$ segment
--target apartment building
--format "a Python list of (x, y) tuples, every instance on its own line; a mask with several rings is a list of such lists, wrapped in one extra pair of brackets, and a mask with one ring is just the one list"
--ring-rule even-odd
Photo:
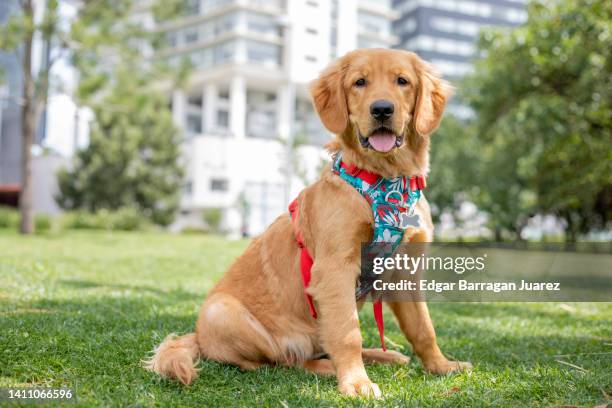
[[(510, 26), (521, 24), (526, 18), (524, 0), (189, 0), (189, 8), (183, 17), (160, 23), (148, 23), (166, 38), (166, 47), (158, 51), (156, 57), (165, 59), (178, 68), (187, 59), (193, 68), (186, 88), (173, 90), (169, 96), (175, 121), (183, 131), (183, 157), (186, 179), (177, 227), (200, 224), (204, 210), (216, 208), (222, 209), (224, 229), (258, 234), (275, 218), (286, 210), (286, 205), (308, 181), (314, 180), (321, 161), (325, 156), (321, 147), (330, 137), (319, 121), (309, 99), (307, 86), (331, 60), (353, 49), (375, 47), (396, 47), (414, 51), (437, 66), (445, 77), (454, 80), (469, 72), (479, 29), (487, 25)], [(298, 155), (290, 148), (297, 139), (302, 143)]]
[(476, 51), (476, 42), (481, 28), (489, 26), (514, 27), (523, 23), (527, 17), (525, 6), (526, 0), (393, 0), (393, 8), (402, 15), (393, 24), (393, 30), (400, 39), (397, 48), (407, 49), (415, 52), (438, 68), (445, 77), (452, 80), (460, 78), (471, 71)]
[[(279, 215), (286, 211), (287, 204), (306, 182), (317, 177), (315, 170), (323, 157), (322, 146), (331, 137), (319, 122), (309, 99), (307, 86), (332, 59), (353, 49), (363, 47), (389, 47), (398, 41), (392, 33), (391, 22), (399, 15), (392, 11), (390, 1), (352, 0), (196, 0), (190, 2), (190, 10), (184, 17), (157, 24), (153, 27), (166, 37), (167, 47), (158, 52), (157, 57), (165, 58), (177, 67), (187, 58), (194, 67), (185, 89), (174, 89), (169, 97), (175, 121), (183, 131), (184, 139), (183, 145), (186, 180), (177, 227), (198, 224), (207, 209), (218, 208), (222, 210), (224, 228), (232, 232), (259, 233)], [(296, 140), (300, 140), (299, 155), (291, 152)]]

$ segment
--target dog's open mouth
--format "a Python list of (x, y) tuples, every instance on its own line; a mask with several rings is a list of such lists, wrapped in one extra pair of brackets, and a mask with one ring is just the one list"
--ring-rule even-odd
[(397, 147), (401, 146), (403, 142), (403, 135), (398, 135), (391, 129), (383, 126), (372, 131), (367, 138), (363, 136), (359, 132), (359, 140), (362, 146), (363, 147), (372, 149), (378, 152), (384, 153), (388, 152)]

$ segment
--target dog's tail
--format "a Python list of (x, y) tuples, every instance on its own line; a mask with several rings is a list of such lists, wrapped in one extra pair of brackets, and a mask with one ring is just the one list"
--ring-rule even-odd
[(195, 333), (190, 333), (179, 337), (175, 334), (171, 334), (165, 338), (163, 342), (154, 350), (154, 354), (150, 359), (143, 361), (143, 366), (148, 370), (158, 373), (163, 377), (175, 379), (187, 386), (196, 379), (198, 374), (194, 365), (200, 356), (200, 352)]

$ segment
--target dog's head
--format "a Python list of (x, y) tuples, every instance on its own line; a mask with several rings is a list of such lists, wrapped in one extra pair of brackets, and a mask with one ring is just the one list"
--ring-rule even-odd
[(331, 64), (312, 85), (311, 90), (314, 105), (325, 127), (338, 137), (327, 146), (333, 151), (341, 149), (347, 152), (355, 164), (388, 176), (409, 172), (427, 172), (427, 136), (437, 129), (451, 88), (435, 74), (433, 70), (414, 53), (400, 50), (374, 49), (352, 51)]

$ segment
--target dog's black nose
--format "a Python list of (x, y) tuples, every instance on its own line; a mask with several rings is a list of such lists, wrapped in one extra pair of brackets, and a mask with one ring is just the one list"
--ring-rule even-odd
[(394, 111), (394, 107), (393, 103), (387, 100), (377, 100), (370, 105), (370, 110), (371, 114), (376, 120), (383, 121), (390, 118)]

